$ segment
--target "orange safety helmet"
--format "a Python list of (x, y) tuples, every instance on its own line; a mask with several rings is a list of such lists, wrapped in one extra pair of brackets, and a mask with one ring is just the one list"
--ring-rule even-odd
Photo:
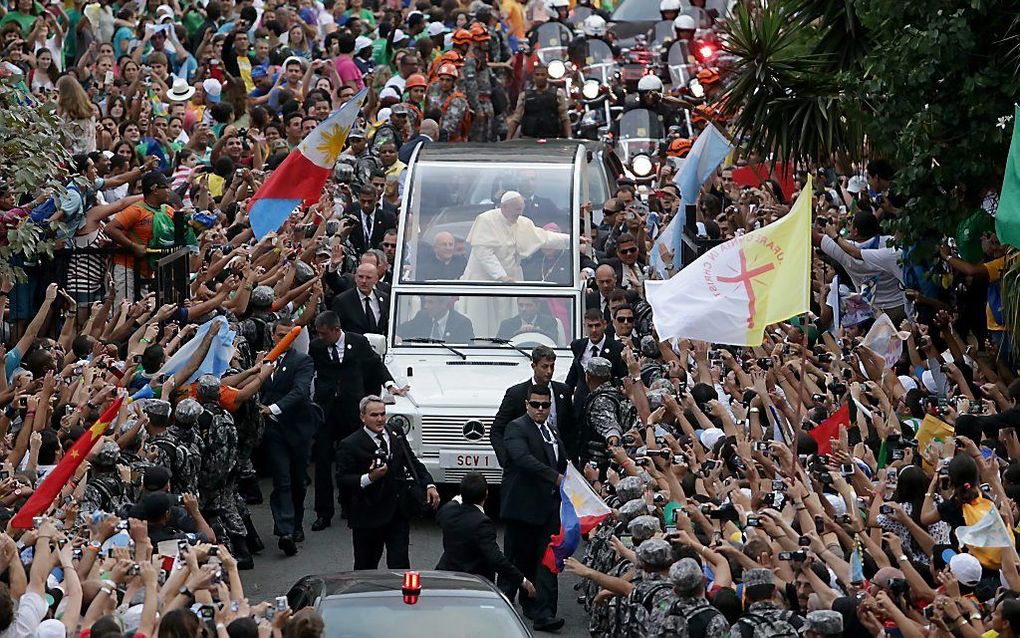
[(462, 44), (460, 45), (469, 44), (472, 42), (472, 32), (462, 28), (455, 31), (452, 37), (452, 42), (455, 44)]
[(702, 85), (711, 85), (717, 83), (720, 79), (720, 75), (715, 69), (705, 68), (697, 72), (697, 78)]
[(470, 33), (474, 42), (484, 42), (490, 40), (490, 36), (487, 30), (481, 23), (475, 22), (470, 26)]
[(667, 150), (667, 155), (673, 157), (678, 157), (682, 158), (687, 156), (692, 147), (692, 143), (690, 139), (686, 138), (677, 138), (671, 141)]
[(458, 71), (455, 65), (450, 63), (447, 63), (440, 66), (437, 73), (437, 76), (441, 76), (446, 75), (450, 76), (454, 79), (458, 79), (459, 75)]
[(717, 121), (721, 119), (720, 115), (716, 109), (706, 104), (699, 104), (694, 109), (692, 113), (692, 124), (704, 124), (711, 120), (712, 121)]
[(425, 76), (419, 73), (416, 73), (409, 76), (406, 81), (405, 86), (405, 90), (408, 90), (412, 88), (419, 87), (423, 88), (427, 87), (427, 82)]

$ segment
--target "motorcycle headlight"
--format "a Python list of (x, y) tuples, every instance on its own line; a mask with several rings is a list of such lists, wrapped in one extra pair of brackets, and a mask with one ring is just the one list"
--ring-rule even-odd
[(651, 159), (646, 154), (642, 154), (635, 156), (631, 162), (631, 169), (636, 176), (641, 177), (645, 177), (650, 176), (654, 169), (654, 165)]
[(586, 80), (583, 85), (581, 91), (583, 97), (588, 100), (593, 100), (599, 97), (600, 89), (600, 83), (596, 80)]
[(405, 435), (409, 433), (411, 429), (411, 420), (405, 415), (396, 414), (390, 416), (387, 421), (390, 426), (404, 433)]
[(700, 82), (697, 78), (692, 78), (688, 85), (690, 91), (692, 96), (699, 99), (704, 97), (705, 93), (704, 88)]
[(562, 78), (566, 75), (566, 67), (563, 61), (559, 60), (552, 60), (548, 66), (548, 71), (549, 77), (555, 80), (558, 80)]

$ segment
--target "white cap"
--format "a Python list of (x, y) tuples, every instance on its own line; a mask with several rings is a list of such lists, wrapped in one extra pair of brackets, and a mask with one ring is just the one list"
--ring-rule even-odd
[(384, 99), (390, 97), (400, 100), (401, 96), (398, 90), (392, 85), (386, 86), (380, 91), (379, 96), (379, 101)]
[(203, 81), (202, 85), (207, 98), (213, 102), (219, 102), (220, 97), (222, 90), (222, 85), (219, 80), (213, 78), (209, 78)]
[(387, 122), (390, 118), (391, 112), (391, 108), (383, 108), (378, 111), (377, 116), (377, 120), (380, 122)]
[(64, 638), (66, 635), (66, 629), (61, 621), (51, 618), (44, 621), (37, 626), (34, 635), (38, 638)]
[(427, 32), (429, 37), (433, 37), (438, 35), (447, 33), (447, 29), (445, 25), (441, 22), (433, 22), (428, 25)]
[(399, 42), (404, 40), (408, 37), (401, 29), (396, 29), (393, 35), (392, 42)]
[(293, 55), (286, 58), (283, 63), (282, 68), (285, 70), (290, 63), (295, 61), (299, 63), (303, 69), (307, 67), (307, 60), (298, 56)]
[(959, 553), (950, 560), (949, 566), (952, 573), (960, 583), (966, 586), (972, 587), (977, 585), (981, 579), (982, 575), (982, 567), (977, 558), (970, 554), (966, 553)]
[(724, 433), (722, 429), (713, 427), (703, 430), (699, 437), (701, 442), (705, 447), (706, 449), (711, 450), (720, 439), (724, 437)]
[(507, 190), (502, 196), (500, 200), (500, 205), (512, 200), (519, 199), (523, 200), (523, 196), (519, 192), (512, 190)]
[(358, 35), (355, 41), (355, 46), (354, 51), (359, 52), (367, 47), (371, 47), (373, 43), (373, 40), (365, 36)]
[(901, 375), (897, 378), (906, 391), (910, 392), (909, 391), (918, 388), (916, 381), (912, 377), (905, 375)]
[(854, 194), (862, 192), (867, 189), (867, 181), (863, 176), (855, 175), (848, 180), (847, 191)]
[(696, 30), (697, 26), (693, 17), (687, 14), (681, 14), (674, 19), (673, 26), (675, 30)]

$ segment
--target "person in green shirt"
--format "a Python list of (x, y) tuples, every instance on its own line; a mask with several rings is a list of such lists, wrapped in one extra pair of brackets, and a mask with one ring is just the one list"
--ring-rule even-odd
[(348, 17), (356, 17), (369, 24), (370, 24), (373, 29), (376, 27), (376, 20), (374, 15), (370, 10), (363, 7), (363, 0), (351, 0), (349, 9), (343, 14)]
[(15, 22), (20, 26), (22, 37), (27, 38), (31, 32), (34, 24), (39, 17), (42, 11), (42, 7), (34, 2), (34, 0), (17, 0), (15, 10), (9, 12), (0, 19), (0, 27), (11, 22)]

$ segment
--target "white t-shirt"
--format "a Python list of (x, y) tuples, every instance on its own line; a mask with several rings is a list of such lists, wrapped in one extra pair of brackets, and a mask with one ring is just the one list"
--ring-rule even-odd
[(23, 595), (18, 602), (13, 621), (7, 629), (0, 633), (0, 638), (33, 638), (39, 625), (47, 615), (48, 607), (44, 599), (36, 593), (28, 592)]

